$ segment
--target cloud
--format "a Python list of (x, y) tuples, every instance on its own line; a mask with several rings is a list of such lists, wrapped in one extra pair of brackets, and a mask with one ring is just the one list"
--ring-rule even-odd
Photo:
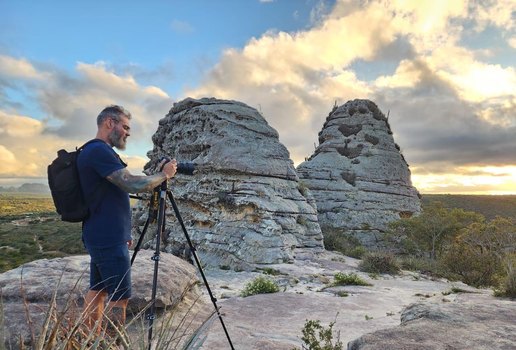
[(513, 47), (512, 48), (516, 49), (516, 36), (513, 36), (509, 38), (508, 41), (509, 46)]
[[(480, 166), (510, 164), (514, 163), (516, 124), (516, 74), (514, 68), (491, 63), (495, 58), (491, 54), (489, 63), (482, 61), (490, 48), (487, 42), (483, 51), (459, 45), (464, 34), (483, 26), (489, 25), (505, 31), (509, 20), (507, 14), (516, 9), (513, 1), (502, 1), (492, 8), (487, 4), (465, 1), (427, 0), (415, 2), (397, 1), (381, 1), (367, 2), (339, 0), (329, 12), (319, 15), (311, 28), (294, 33), (270, 32), (251, 40), (241, 49), (227, 49), (199, 87), (186, 91), (185, 96), (210, 96), (240, 100), (260, 110), (271, 125), (278, 130), (282, 142), (287, 146), (296, 164), (312, 153), (317, 134), (335, 101), (341, 104), (354, 98), (369, 98), (376, 102), (384, 112), (389, 111), (396, 141), (400, 144), (409, 163), (419, 168), (452, 170), (460, 166), (476, 165)], [(396, 67), (393, 72), (384, 72), (372, 79), (358, 78), (354, 66), (358, 61), (362, 68), (369, 63), (372, 69), (388, 62)], [(495, 20), (490, 19), (495, 13), (502, 16)]]
[[(163, 118), (172, 105), (172, 100), (163, 90), (154, 85), (142, 86), (129, 74), (121, 75), (111, 70), (102, 62), (92, 64), (78, 63), (74, 72), (70, 73), (50, 66), (44, 68), (38, 67), (25, 59), (3, 56), (0, 62), (0, 82), (15, 75), (20, 79), (13, 79), (12, 87), (21, 91), (28, 90), (33, 98), (33, 103), (43, 112), (43, 116), (33, 116), (19, 113), (15, 110), (22, 109), (14, 97), (5, 92), (1, 94), (2, 99), (9, 102), (0, 108), (0, 163), (0, 177), (46, 177), (46, 166), (56, 157), (56, 150), (63, 148), (70, 150), (94, 137), (96, 133), (96, 116), (106, 105), (121, 104), (133, 113), (132, 132), (129, 146), (138, 144), (150, 148), (152, 144), (149, 137), (155, 132), (159, 119)], [(132, 167), (143, 164), (142, 157), (131, 158), (135, 163)]]
[(470, 10), (471, 17), (477, 24), (476, 30), (481, 31), (490, 25), (509, 31), (516, 29), (516, 24), (514, 20), (514, 13), (516, 10), (516, 3), (512, 0), (486, 0), (482, 1), (472, 1), (470, 4), (471, 12)]
[(195, 30), (193, 26), (189, 23), (185, 21), (174, 19), (171, 23), (171, 27), (174, 32), (182, 34), (189, 34), (194, 32)]
[(0, 75), (3, 79), (10, 78), (8, 79), (16, 78), (14, 79), (40, 80), (45, 79), (47, 75), (45, 73), (37, 71), (37, 70), (30, 62), (25, 59), (18, 59), (8, 56), (4, 55), (0, 55)]
[(13, 115), (0, 110), (0, 135), (1, 139), (0, 150), (0, 177), (25, 177), (44, 176), (46, 171), (46, 167), (55, 156), (57, 150), (63, 147), (63, 140), (60, 140), (55, 137), (42, 134), (45, 125), (40, 121), (27, 116)]

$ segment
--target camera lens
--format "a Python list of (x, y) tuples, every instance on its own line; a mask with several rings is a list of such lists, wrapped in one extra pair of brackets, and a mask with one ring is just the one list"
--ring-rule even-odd
[(193, 174), (195, 170), (195, 164), (191, 162), (179, 162), (177, 165), (177, 172), (181, 174), (188, 175), (193, 175)]

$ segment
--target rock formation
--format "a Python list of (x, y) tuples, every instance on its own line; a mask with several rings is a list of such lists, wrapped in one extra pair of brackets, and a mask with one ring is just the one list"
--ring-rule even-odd
[(409, 167), (400, 151), (400, 147), (394, 141), (388, 120), (375, 104), (368, 100), (354, 100), (334, 108), (327, 118), (319, 135), (319, 145), (312, 156), (306, 161), (300, 164), (297, 169), (300, 179), (309, 189), (316, 201), (320, 226), (325, 236), (335, 234), (355, 238), (364, 246), (375, 249), (382, 246), (381, 240), (389, 222), (405, 217), (409, 217), (420, 211), (420, 201), (418, 192), (411, 184)]
[[(55, 306), (58, 314), (63, 314), (63, 310), (67, 309), (67, 320), (71, 319), (72, 325), (79, 319), (82, 308), (83, 298), (89, 286), (89, 256), (71, 256), (63, 258), (37, 260), (23, 265), (0, 275), (0, 293), (2, 301), (2, 317), (4, 322), (0, 324), (0, 336), (5, 335), (5, 344), (0, 344), (0, 348), (13, 349), (21, 349), (20, 339), (27, 346), (31, 341), (31, 333), (38, 337), (51, 305)], [(156, 306), (160, 312), (165, 308), (177, 308), (182, 303), (181, 308), (190, 308), (192, 302), (198, 299), (201, 291), (197, 286), (198, 281), (195, 268), (185, 261), (170, 254), (162, 253), (160, 257), (156, 301)], [(151, 259), (152, 252), (143, 250), (138, 253), (132, 268), (132, 296), (129, 301), (128, 310), (130, 314), (136, 314), (148, 306), (151, 296), (154, 268), (154, 263)], [(55, 304), (51, 303), (55, 295)]]
[[(178, 175), (169, 184), (192, 240), (203, 263), (208, 265), (240, 269), (252, 268), (253, 264), (266, 264), (290, 261), (323, 250), (322, 234), (317, 219), (316, 209), (309, 194), (300, 186), (296, 172), (287, 150), (279, 141), (278, 134), (266, 121), (258, 111), (240, 102), (214, 99), (203, 99), (197, 100), (189, 98), (175, 104), (166, 117), (160, 120), (158, 129), (153, 136), (154, 149), (147, 154), (151, 161), (145, 166), (148, 172), (154, 171), (158, 160), (165, 156), (197, 164), (197, 172), (192, 176)], [(166, 251), (178, 254), (187, 246), (184, 234), (171, 211), (167, 218)], [(136, 224), (140, 227), (145, 222), (147, 211), (143, 202), (136, 214)]]

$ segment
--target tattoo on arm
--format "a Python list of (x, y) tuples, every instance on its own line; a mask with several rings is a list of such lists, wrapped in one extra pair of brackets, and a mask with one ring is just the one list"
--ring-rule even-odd
[(150, 191), (167, 179), (165, 174), (162, 172), (153, 175), (147, 176), (141, 176), (133, 175), (125, 168), (113, 172), (107, 176), (108, 180), (126, 192), (130, 193), (134, 193)]

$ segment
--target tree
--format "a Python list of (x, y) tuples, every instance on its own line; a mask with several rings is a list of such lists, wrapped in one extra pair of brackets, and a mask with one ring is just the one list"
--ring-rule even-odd
[(476, 286), (496, 286), (504, 279), (513, 278), (512, 260), (510, 257), (516, 253), (516, 226), (512, 220), (507, 218), (497, 217), (489, 222), (476, 222), (471, 224), (466, 228), (454, 239), (453, 243), (445, 255), (443, 261), (450, 271), (460, 276), (465, 283)]
[(484, 217), (480, 214), (463, 210), (458, 208), (448, 209), (440, 202), (433, 202), (424, 207), (422, 213), (418, 216), (402, 219), (391, 224), (391, 236), (402, 243), (404, 250), (408, 253), (419, 255), (425, 255), (433, 259), (435, 259), (442, 254), (445, 243), (450, 242), (455, 236), (459, 234), (460, 230), (474, 223), (481, 223), (485, 221)]

